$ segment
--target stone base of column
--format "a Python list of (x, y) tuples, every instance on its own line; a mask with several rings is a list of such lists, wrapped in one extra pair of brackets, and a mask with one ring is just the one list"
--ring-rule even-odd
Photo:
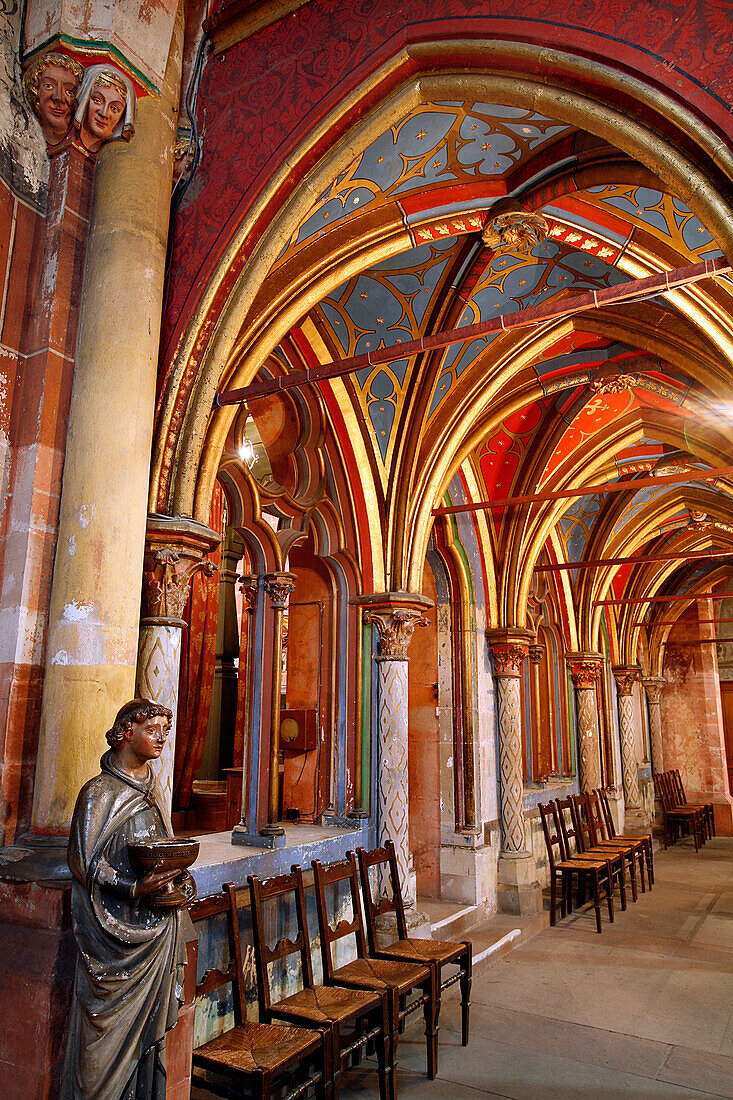
[(645, 809), (638, 807), (627, 807), (625, 811), (625, 825), (624, 832), (633, 835), (636, 833), (649, 832), (653, 824), (649, 814)]
[(542, 890), (537, 878), (534, 856), (528, 852), (509, 853), (501, 852), (498, 863), (497, 907), (499, 912), (521, 915), (535, 915), (541, 913), (543, 906)]
[[(411, 907), (405, 909), (405, 915), (408, 938), (417, 938), (432, 939), (432, 933), (430, 919), (426, 914)], [(377, 919), (377, 948), (382, 950), (397, 940), (398, 933), (395, 913), (385, 913)]]
[(232, 829), (231, 844), (260, 848), (281, 848), (286, 846), (286, 837), (284, 829), (269, 831), (267, 826), (261, 833), (251, 833), (244, 824), (239, 824)]
[(0, 941), (4, 947), (0, 955), (0, 1003), (6, 1006), (0, 1037), (0, 1064), (2, 1068), (2, 1096), (9, 1098), (33, 1097), (37, 1100), (50, 1100), (57, 1096), (73, 982), (76, 950), (71, 929), (70, 888), (51, 888), (35, 882), (0, 882)]

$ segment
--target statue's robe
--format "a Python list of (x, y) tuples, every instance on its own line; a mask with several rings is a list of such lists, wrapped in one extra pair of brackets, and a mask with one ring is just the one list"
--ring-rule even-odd
[(146, 780), (139, 781), (116, 767), (111, 749), (101, 760), (101, 773), (81, 789), (73, 815), (67, 858), (73, 876), (72, 915), (78, 954), (74, 993), (60, 1094), (62, 1100), (165, 1100), (164, 1040), (167, 1031), (175, 1024), (182, 995), (185, 952), (178, 910), (155, 910), (129, 896), (137, 876), (129, 863), (127, 842), (173, 835), (170, 819), (151, 768)]

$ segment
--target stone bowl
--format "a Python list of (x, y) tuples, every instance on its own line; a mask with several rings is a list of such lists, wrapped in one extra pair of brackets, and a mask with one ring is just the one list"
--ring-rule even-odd
[(190, 904), (196, 896), (196, 887), (192, 877), (187, 870), (195, 861), (199, 852), (199, 841), (185, 838), (161, 838), (147, 841), (128, 842), (128, 850), (131, 866), (141, 876), (154, 871), (161, 873), (176, 871), (181, 873), (161, 890), (148, 896), (144, 900), (149, 906), (168, 908), (180, 907)]

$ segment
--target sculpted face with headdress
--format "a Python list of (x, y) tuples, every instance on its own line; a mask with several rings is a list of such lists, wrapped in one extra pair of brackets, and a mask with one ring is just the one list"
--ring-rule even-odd
[(119, 138), (129, 141), (134, 132), (136, 97), (135, 89), (129, 80), (119, 72), (106, 65), (94, 65), (87, 69), (78, 96), (78, 103), (74, 120), (81, 144), (88, 152), (96, 153), (106, 141)]
[(84, 76), (84, 70), (78, 62), (63, 54), (51, 51), (34, 60), (24, 74), (23, 84), (26, 97), (34, 113), (40, 122), (48, 147), (52, 148), (61, 143), (69, 131), (77, 100), (77, 93)]

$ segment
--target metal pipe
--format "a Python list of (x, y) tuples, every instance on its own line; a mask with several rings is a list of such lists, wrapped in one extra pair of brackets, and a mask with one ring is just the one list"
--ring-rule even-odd
[(721, 257), (600, 290), (578, 295), (546, 305), (527, 309), (456, 329), (441, 332), (387, 348), (252, 384), (243, 388), (226, 391), (215, 396), (213, 404), (217, 407), (239, 404), (243, 401), (354, 372), (364, 367), (404, 358), (414, 354), (472, 340), (492, 333), (528, 327), (604, 306), (639, 300), (698, 282), (703, 279), (729, 273), (733, 269), (726, 259)]
[[(641, 620), (633, 623), (632, 627), (644, 626), (648, 627), (671, 626), (684, 624), (687, 620), (679, 619), (677, 620), (662, 620), (649, 622)], [(699, 624), (703, 623), (707, 624), (716, 623), (728, 623), (733, 622), (733, 618), (721, 618), (717, 619), (697, 619), (692, 621)]]
[(491, 501), (484, 501), (436, 507), (432, 511), (433, 516), (492, 509), (522, 504), (539, 503), (598, 494), (612, 493), (673, 484), (683, 484), (698, 481), (715, 480), (719, 477), (733, 473), (733, 466), (726, 466), (700, 471), (696, 477), (694, 469), (687, 473), (629, 480), (611, 483), (607, 483), (537, 494), (530, 494)]
[(561, 563), (534, 566), (534, 572), (552, 572), (608, 566), (613, 566), (651, 562), (707, 560), (711, 558), (728, 558), (733, 557), (733, 550), (727, 551), (712, 550), (708, 552), (667, 554), (668, 555), (644, 555)]
[(642, 603), (656, 603), (682, 601), (684, 600), (691, 602), (705, 600), (717, 600), (733, 598), (733, 594), (727, 593), (720, 595), (713, 595), (708, 593), (693, 595), (677, 595), (653, 597), (645, 597), (610, 599), (593, 601), (593, 606), (624, 605)]

